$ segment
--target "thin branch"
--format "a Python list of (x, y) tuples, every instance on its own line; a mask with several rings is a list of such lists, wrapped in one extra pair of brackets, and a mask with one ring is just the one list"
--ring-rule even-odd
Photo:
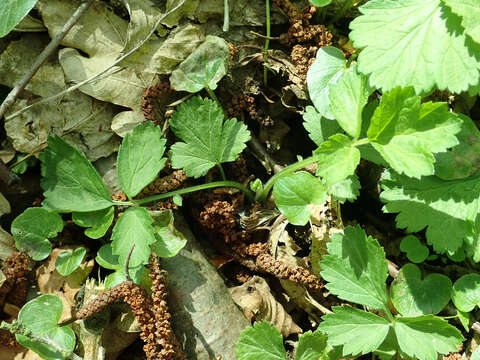
[(30, 69), (10, 92), (0, 106), (0, 119), (2, 118), (7, 110), (14, 102), (44, 62), (56, 49), (60, 43), (75, 23), (79, 20), (83, 13), (87, 10), (94, 0), (86, 0), (81, 4), (64, 25), (60, 33), (56, 35), (39, 55)]
[(255, 136), (251, 136), (251, 138), (248, 144), (251, 149), (259, 158), (263, 158), (265, 162), (269, 164), (270, 168), (273, 169), (273, 172), (276, 173), (280, 172), (284, 167), (276, 162), (266, 150)]
[[(5, 121), (7, 121), (18, 116), (31, 108), (31, 107), (51, 101), (61, 97), (87, 84), (97, 81), (99, 77), (105, 74), (109, 76), (111, 74), (106, 74), (110, 70), (116, 66), (126, 58), (132, 54), (136, 51), (148, 41), (150, 37), (154, 34), (158, 27), (164, 19), (173, 13), (180, 8), (184, 4), (186, 0), (184, 0), (172, 9), (161, 16), (157, 21), (148, 35), (144, 39), (140, 41), (131, 49), (127, 52), (116, 59), (112, 64), (108, 66), (103, 70), (96, 74), (56, 94), (46, 98), (44, 98), (30, 105), (29, 105), (5, 118)], [(114, 69), (115, 73), (119, 69)]]

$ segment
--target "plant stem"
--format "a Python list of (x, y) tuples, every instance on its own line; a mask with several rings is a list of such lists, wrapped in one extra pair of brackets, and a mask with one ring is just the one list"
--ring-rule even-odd
[(306, 166), (319, 160), (320, 155), (313, 155), (313, 156), (288, 166), (270, 178), (265, 185), (263, 191), (256, 196), (256, 201), (263, 203), (266, 199), (275, 182), (279, 179), (300, 169)]
[(59, 45), (62, 40), (72, 27), (93, 2), (93, 0), (87, 0), (80, 4), (80, 5), (75, 11), (70, 18), (64, 25), (62, 29), (50, 42), (44, 49), (37, 58), (30, 69), (22, 78), (19, 82), (10, 92), (0, 106), (0, 119), (2, 118), (9, 107), (14, 103), (16, 99), (44, 62), (54, 51)]
[(253, 202), (254, 200), (254, 196), (253, 192), (244, 185), (240, 183), (233, 181), (218, 181), (204, 184), (176, 190), (162, 194), (155, 195), (145, 198), (137, 200), (132, 200), (132, 203), (136, 205), (140, 205), (154, 201), (172, 197), (176, 195), (180, 195), (198, 191), (203, 190), (219, 187), (233, 187), (238, 189), (245, 193), (248, 199)]
[(224, 19), (223, 30), (224, 32), (228, 32), (229, 28), (229, 0), (224, 0)]
[(342, 8), (338, 11), (334, 17), (329, 23), (328, 25), (333, 24), (341, 18), (342, 18), (346, 11), (352, 7), (354, 2), (354, 0), (349, 0), (345, 2)]
[(223, 108), (217, 97), (212, 89), (211, 89), (207, 86), (206, 85), (205, 89), (210, 97), (220, 106), (220, 108), (224, 109)]
[(267, 86), (267, 70), (266, 64), (268, 57), (268, 52), (271, 33), (270, 14), (270, 0), (265, 0), (266, 8), (266, 37), (264, 51), (264, 83), (265, 89)]
[(222, 179), (225, 181), (227, 181), (227, 179), (223, 168), (221, 164), (220, 163), (216, 165), (218, 166)]

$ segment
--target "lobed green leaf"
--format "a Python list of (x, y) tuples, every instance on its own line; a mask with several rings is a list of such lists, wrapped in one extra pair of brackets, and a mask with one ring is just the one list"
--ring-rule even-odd
[(316, 145), (319, 146), (326, 140), (331, 136), (337, 133), (341, 133), (342, 129), (336, 121), (330, 120), (324, 117), (312, 106), (307, 106), (303, 117), (304, 122), (303, 125), (308, 132), (309, 132), (309, 136)]
[(390, 323), (386, 320), (374, 314), (346, 306), (343, 307), (335, 306), (333, 308), (334, 313), (326, 315), (321, 318), (325, 321), (320, 323), (318, 329), (328, 334), (328, 340), (330, 345), (335, 346), (343, 346), (343, 356), (354, 356), (366, 354), (375, 351), (382, 343), (386, 337), (389, 331)]
[(175, 143), (170, 149), (170, 156), (174, 169), (183, 168), (188, 176), (197, 178), (204, 175), (214, 166), (226, 162), (234, 161), (246, 146), (246, 142), (250, 139), (250, 133), (245, 125), (235, 119), (231, 119), (224, 121), (225, 117), (221, 108), (217, 103), (209, 99), (203, 99), (199, 97), (195, 97), (180, 105), (170, 120), (170, 125), (175, 135), (185, 141)]
[(331, 241), (328, 245), (328, 255), (325, 255), (320, 263), (321, 269), (321, 277), (327, 281), (327, 289), (335, 295), (342, 299), (370, 307), (374, 309), (388, 310), (388, 301), (386, 285), (386, 281), (388, 274), (388, 267), (384, 251), (375, 239), (366, 236), (365, 232), (358, 226), (354, 227), (349, 226), (344, 229), (344, 235), (337, 233), (331, 236)]

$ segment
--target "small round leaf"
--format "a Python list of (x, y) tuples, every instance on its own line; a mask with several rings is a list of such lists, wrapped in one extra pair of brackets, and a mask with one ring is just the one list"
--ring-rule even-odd
[[(23, 306), (18, 316), (18, 321), (22, 324), (35, 335), (48, 338), (55, 343), (66, 352), (73, 352), (75, 345), (75, 336), (73, 331), (70, 327), (66, 326), (61, 327), (57, 325), (63, 310), (63, 305), (59, 297), (55, 295), (47, 294), (38, 297), (30, 301)], [(17, 341), (23, 346), (34, 351), (44, 359), (49, 360), (55, 360), (64, 358), (60, 352), (48, 345), (41, 343), (23, 335), (17, 334), (16, 337)]]
[(437, 314), (447, 305), (450, 300), (450, 295), (452, 284), (450, 280), (447, 276), (437, 273), (428, 275), (422, 281), (420, 269), (415, 264), (407, 264), (401, 268), (396, 278), (393, 282), (390, 289), (391, 299), (394, 306), (403, 316), (411, 317), (429, 314)]
[(475, 308), (475, 306), (480, 306), (480, 274), (471, 273), (463, 276), (456, 281), (453, 286), (452, 294), (452, 298), (453, 302), (457, 308), (461, 311), (465, 312), (469, 312)]
[(417, 237), (413, 235), (408, 235), (401, 240), (400, 246), (400, 250), (406, 253), (409, 260), (414, 263), (421, 263), (425, 261), (429, 255), (429, 251), (427, 247), (421, 243)]
[(82, 261), (86, 253), (86, 249), (84, 247), (80, 247), (72, 251), (64, 251), (57, 257), (55, 265), (57, 271), (63, 276), (67, 276), (74, 272), (78, 268)]

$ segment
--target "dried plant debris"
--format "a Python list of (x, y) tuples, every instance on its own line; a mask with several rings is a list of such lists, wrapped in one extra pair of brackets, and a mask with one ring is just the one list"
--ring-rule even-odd
[(231, 295), (236, 304), (240, 307), (244, 314), (252, 323), (255, 321), (267, 321), (273, 325), (281, 332), (284, 337), (287, 337), (291, 334), (298, 334), (302, 333), (301, 328), (292, 320), (291, 316), (287, 313), (283, 307), (274, 297), (266, 281), (262, 277), (255, 276), (242, 285), (229, 289)]

